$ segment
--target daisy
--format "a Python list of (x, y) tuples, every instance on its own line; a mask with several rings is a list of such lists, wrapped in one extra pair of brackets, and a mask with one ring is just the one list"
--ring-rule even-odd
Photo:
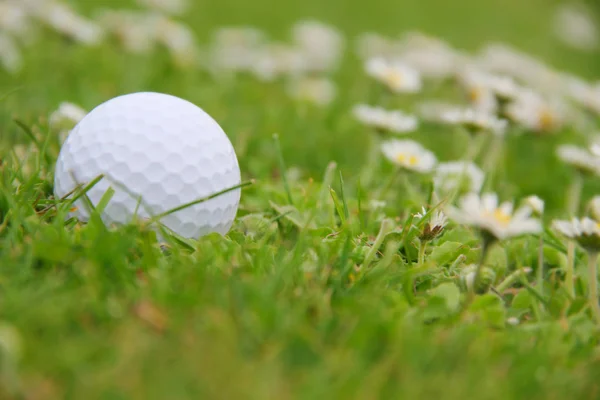
[(357, 120), (366, 125), (371, 126), (378, 130), (384, 131), (388, 131), (396, 133), (404, 133), (411, 132), (417, 129), (418, 125), (418, 121), (415, 116), (409, 115), (397, 110), (390, 111), (379, 107), (375, 107), (364, 104), (358, 104), (353, 109), (353, 113)]
[(266, 44), (266, 37), (263, 32), (253, 27), (226, 27), (220, 29), (215, 32), (212, 42), (208, 51), (211, 65), (215, 72), (230, 71), (234, 72), (249, 71), (256, 62), (261, 50)]
[(98, 17), (99, 23), (106, 31), (115, 36), (124, 48), (128, 51), (135, 54), (147, 54), (154, 49), (156, 42), (156, 38), (154, 24), (154, 19), (148, 14), (130, 11), (105, 10)]
[[(431, 213), (428, 217), (428, 221), (425, 221), (421, 231), (420, 229), (419, 237), (420, 243), (418, 258), (418, 261), (420, 265), (424, 264), (427, 243), (441, 235), (447, 222), (447, 219), (443, 212), (438, 210)], [(415, 219), (423, 220), (427, 215), (427, 210), (422, 206), (422, 212), (414, 215)]]
[(525, 204), (531, 208), (535, 214), (539, 216), (543, 215), (544, 211), (545, 204), (543, 200), (539, 197), (535, 195), (531, 195), (524, 199)]
[(441, 39), (433, 37), (417, 32), (408, 32), (399, 43), (400, 48), (397, 52), (398, 59), (420, 72), (421, 76), (429, 78), (440, 79), (446, 78), (452, 76), (465, 57)]
[(482, 188), (484, 181), (484, 173), (477, 165), (472, 162), (458, 161), (452, 161), (438, 164), (433, 180), (435, 191), (439, 193), (449, 193), (458, 190), (469, 192), (478, 193)]
[(324, 78), (312, 78), (306, 77), (291, 81), (288, 87), (288, 92), (291, 97), (298, 100), (316, 104), (314, 105), (325, 106), (331, 103), (335, 99), (336, 93), (336, 87), (331, 80)]
[[(597, 323), (600, 324), (600, 307), (598, 295), (598, 272), (597, 263), (600, 250), (600, 223), (593, 219), (586, 217), (582, 218), (572, 218), (570, 221), (566, 220), (557, 220), (553, 221), (553, 225), (554, 229), (566, 237), (576, 242), (588, 252), (588, 283), (589, 287), (588, 294), (588, 302)], [(566, 275), (572, 279), (573, 274), (570, 270)]]
[(595, 220), (588, 217), (580, 218), (573, 218), (570, 220), (557, 220), (553, 221), (553, 228), (566, 237), (574, 240), (587, 250), (596, 252), (600, 251), (600, 224)]
[(404, 63), (397, 61), (388, 61), (382, 58), (372, 58), (367, 61), (365, 68), (368, 75), (386, 85), (392, 92), (399, 93), (414, 93), (420, 91), (422, 86), (421, 77), (418, 71), (409, 66)]
[[(447, 223), (447, 217), (443, 212), (438, 210), (433, 212), (429, 217), (429, 220), (425, 224), (422, 232), (420, 236), (420, 240), (424, 241), (428, 241), (432, 240), (441, 235)], [(427, 210), (422, 206), (422, 212), (414, 214), (414, 218), (419, 219), (423, 219), (427, 214)]]
[(600, 173), (600, 158), (592, 153), (589, 149), (573, 145), (565, 144), (567, 145), (560, 145), (557, 149), (557, 155), (561, 161), (574, 167), (580, 172), (586, 174), (596, 174)]
[(67, 102), (64, 102), (59, 105), (58, 109), (51, 114), (49, 120), (49, 124), (51, 128), (59, 132), (61, 141), (63, 143), (69, 133), (87, 114), (87, 112), (79, 106), (75, 104)]
[(554, 28), (556, 36), (566, 45), (575, 49), (585, 51), (591, 51), (597, 48), (599, 44), (600, 31), (592, 17), (592, 11), (580, 5), (576, 6), (570, 5), (566, 5), (559, 8), (555, 14), (554, 23)]
[(307, 60), (306, 66), (309, 71), (314, 72), (324, 72), (333, 70), (338, 64), (343, 52), (344, 46), (344, 38), (338, 30), (331, 26), (312, 20), (304, 20), (295, 24), (292, 29), (293, 42)]
[(156, 40), (167, 48), (176, 62), (182, 65), (189, 65), (195, 62), (198, 51), (194, 35), (190, 28), (185, 25), (166, 17), (158, 17), (155, 22), (155, 30)]
[(478, 109), (477, 105), (486, 109), (486, 103), (491, 103), (491, 100), (485, 98), (490, 95), (495, 101), (505, 102), (518, 97), (522, 89), (515, 81), (512, 77), (492, 74), (476, 68), (468, 67), (459, 73), (458, 78), (459, 82), (467, 92), (470, 100)]
[(468, 108), (466, 109), (459, 109), (444, 111), (440, 116), (440, 120), (444, 123), (451, 125), (456, 125), (465, 127), (469, 132), (474, 133), (483, 132), (487, 131), (497, 135), (503, 135), (507, 126), (507, 120), (500, 119), (489, 113)]
[(357, 55), (364, 60), (381, 57), (386, 58), (396, 56), (400, 51), (399, 47), (400, 47), (399, 43), (387, 37), (381, 35), (377, 33), (367, 32), (367, 33), (360, 34), (356, 40), (355, 49)]
[(16, 42), (8, 35), (4, 34), (0, 32), (0, 66), (4, 67), (9, 73), (14, 73), (18, 72), (21, 68), (23, 63), (22, 58), (21, 51)]
[(592, 215), (595, 220), (600, 221), (600, 196), (594, 196), (590, 201), (589, 206), (591, 215)]
[(552, 132), (561, 128), (566, 123), (566, 113), (563, 105), (556, 101), (552, 103), (544, 99), (539, 95), (531, 91), (524, 92), (507, 106), (505, 110), (505, 115), (512, 121), (522, 126), (531, 131), (538, 132)]
[(24, 37), (31, 27), (31, 21), (30, 14), (23, 5), (17, 2), (6, 1), (4, 2), (0, 2), (0, 31), (19, 37)]
[(539, 233), (542, 227), (539, 220), (531, 217), (532, 209), (528, 207), (521, 207), (515, 211), (514, 206), (512, 202), (508, 202), (499, 203), (497, 195), (493, 193), (486, 193), (480, 196), (474, 193), (470, 193), (461, 198), (459, 207), (449, 206), (446, 211), (449, 217), (458, 223), (472, 226), (480, 230), (486, 239), (491, 241), (500, 240), (532, 233)]
[(581, 82), (571, 82), (569, 89), (569, 96), (578, 103), (586, 109), (596, 114), (600, 114), (600, 84), (591, 85), (586, 82), (579, 81)]
[(381, 145), (381, 149), (385, 157), (392, 162), (397, 165), (408, 170), (423, 173), (428, 173), (432, 171), (436, 164), (437, 160), (434, 154), (430, 151), (426, 149), (419, 143), (411, 140), (401, 140), (394, 139), (383, 142)]
[(146, 7), (165, 13), (173, 15), (180, 15), (188, 9), (189, 4), (188, 0), (136, 0), (139, 5)]
[(42, 3), (34, 12), (37, 18), (52, 28), (66, 36), (67, 36), (78, 42), (89, 45), (93, 45), (97, 44), (103, 39), (104, 33), (103, 29), (95, 23), (86, 19), (79, 15), (66, 4), (55, 2)]

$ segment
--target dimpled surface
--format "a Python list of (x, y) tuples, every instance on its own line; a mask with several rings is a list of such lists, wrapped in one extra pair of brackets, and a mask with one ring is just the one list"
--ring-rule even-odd
[[(92, 110), (71, 132), (60, 151), (55, 172), (55, 195), (63, 198), (79, 184), (86, 184), (101, 174), (106, 176), (87, 193), (93, 204), (97, 204), (110, 186), (116, 192), (101, 216), (108, 223), (128, 223), (136, 210), (139, 217), (155, 215), (234, 186), (240, 183), (240, 170), (234, 150), (226, 134), (210, 116), (192, 103), (170, 95), (155, 93), (134, 93), (112, 99)], [(213, 232), (223, 235), (229, 231), (236, 214), (240, 197), (240, 190), (236, 189), (205, 202), (180, 210), (161, 219), (163, 224), (184, 237), (195, 238)], [(79, 200), (73, 214), (81, 220), (88, 220), (89, 214), (84, 204)], [(136, 206), (141, 195), (142, 205)]]

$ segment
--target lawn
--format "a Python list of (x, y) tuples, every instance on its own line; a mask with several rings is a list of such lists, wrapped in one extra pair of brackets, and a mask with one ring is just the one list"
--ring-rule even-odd
[[(191, 29), (198, 54), (161, 45), (147, 51), (129, 51), (114, 33), (91, 46), (51, 27), (43, 10), (46, 0), (28, 0), (32, 33), (12, 29), (5, 6), (21, 1), (0, 0), (0, 399), (416, 399), (548, 399), (600, 397), (600, 319), (594, 308), (595, 257), (600, 249), (600, 216), (592, 200), (600, 191), (600, 160), (591, 143), (599, 143), (600, 90), (591, 86), (600, 74), (599, 47), (584, 52), (557, 39), (554, 23), (558, 0), (408, 0), (202, 1), (190, 0), (187, 11), (169, 18)], [(97, 212), (86, 222), (67, 217), (74, 204), (54, 196), (54, 169), (66, 131), (58, 128), (51, 117), (64, 101), (88, 110), (118, 95), (141, 91), (168, 93), (189, 100), (209, 113), (229, 136), (238, 157), (244, 187), (235, 223), (225, 238), (215, 233), (197, 239), (161, 234), (143, 221), (119, 226), (105, 224)], [(520, 88), (531, 87), (542, 99), (528, 112), (529, 101), (511, 110), (501, 92), (483, 85), (495, 104), (493, 109), (479, 110), (486, 120), (454, 122), (422, 116), (422, 105), (433, 100), (472, 107), (456, 70), (441, 80), (423, 76), (419, 89), (391, 91), (386, 77), (369, 76), (356, 43), (366, 31), (398, 40), (412, 30), (443, 39), (455, 54), (473, 58), (489, 45), (502, 43), (535, 58), (561, 82), (580, 76), (584, 94), (596, 97), (596, 108), (560, 85), (528, 81), (517, 67), (510, 81)], [(319, 103), (312, 92), (294, 92), (289, 85), (309, 86), (309, 80), (293, 80), (286, 73), (262, 80), (252, 71), (231, 72), (214, 65), (214, 34), (223, 27), (254, 26), (271, 40), (290, 43), (290, 30), (298, 21), (314, 19), (337, 29), (345, 44), (338, 64), (317, 73), (319, 82), (335, 87), (335, 98)], [(466, 182), (444, 193), (439, 187), (439, 166), (417, 170), (429, 150), (439, 163), (472, 159), (486, 176), (473, 192), (490, 192), (528, 212), (524, 222), (504, 208), (477, 212), (473, 202), (460, 209)], [(374, 128), (357, 117), (356, 104), (368, 104), (419, 116), (418, 127), (396, 134), (387, 126)], [(146, 10), (139, 2), (114, 0), (63, 1), (90, 21), (102, 21), (101, 10)], [(588, 231), (569, 236), (555, 221), (590, 216)], [(20, 65), (2, 69), (7, 36), (19, 47)], [(391, 140), (414, 140), (426, 148), (410, 154), (392, 150)], [(564, 143), (581, 146), (575, 161), (565, 162), (556, 152)], [(529, 205), (534, 194), (545, 202), (543, 213)], [(512, 120), (496, 134), (485, 123)], [(508, 75), (508, 66), (491, 65), (492, 75)], [(590, 1), (589, 15), (600, 18), (597, 5)], [(434, 222), (439, 210), (448, 215), (448, 220)], [(536, 105), (549, 107), (535, 119)]]

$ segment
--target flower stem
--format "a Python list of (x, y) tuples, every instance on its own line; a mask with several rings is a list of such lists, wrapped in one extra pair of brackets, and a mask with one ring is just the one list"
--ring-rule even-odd
[(583, 178), (582, 174), (578, 172), (575, 175), (570, 186), (569, 185), (567, 196), (567, 208), (568, 212), (571, 217), (575, 216), (579, 208), (580, 204), (581, 193), (583, 188)]
[(420, 243), (418, 259), (418, 262), (419, 266), (423, 266), (424, 264), (425, 254), (427, 243), (427, 241), (425, 240), (421, 240)]
[(537, 280), (537, 285), (539, 289), (540, 294), (543, 295), (544, 293), (544, 244), (543, 235), (540, 235), (538, 251), (538, 257)]
[(465, 304), (465, 308), (472, 302), (475, 296), (475, 292), (481, 278), (481, 271), (490, 248), (494, 240), (486, 234), (484, 234), (482, 240), (482, 248), (479, 262), (478, 263), (472, 285), (468, 289), (468, 293), (467, 300)]
[(589, 252), (588, 257), (589, 293), (589, 305), (595, 320), (598, 325), (600, 325), (600, 306), (598, 296), (598, 287), (597, 270), (598, 252), (594, 251), (595, 252)]
[(574, 281), (574, 271), (575, 253), (576, 249), (574, 241), (569, 241), (567, 249), (567, 262), (565, 280), (565, 284), (567, 292), (572, 300), (575, 296)]
[[(583, 175), (577, 171), (569, 188), (567, 195), (567, 202), (568, 212), (571, 217), (575, 216), (579, 208), (580, 204), (581, 193), (583, 188)], [(575, 242), (569, 241), (567, 249), (567, 264), (566, 269), (565, 284), (567, 292), (571, 298), (575, 298), (574, 277), (574, 267), (576, 247)]]
[(503, 137), (499, 135), (495, 135), (492, 140), (490, 147), (490, 149), (487, 153), (486, 159), (484, 162), (483, 172), (484, 171), (488, 177), (487, 179), (486, 186), (490, 186), (496, 172), (497, 168), (498, 160), (503, 150)]

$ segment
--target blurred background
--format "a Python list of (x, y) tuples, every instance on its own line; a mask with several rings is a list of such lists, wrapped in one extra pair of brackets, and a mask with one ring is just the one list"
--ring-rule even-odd
[[(369, 53), (375, 45), (386, 47), (413, 34), (424, 44), (432, 43), (462, 56), (478, 58), (491, 48), (506, 49), (529, 59), (550, 75), (592, 85), (600, 74), (598, 16), (599, 2), (574, 2), (542, 0), (405, 0), (401, 1), (383, 0), (309, 0), (283, 3), (269, 0), (93, 0), (0, 0), (0, 145), (19, 143), (26, 139), (13, 119), (18, 119), (41, 134), (50, 131), (48, 120), (63, 102), (77, 104), (82, 113), (119, 94), (148, 90), (166, 92), (188, 99), (203, 108), (219, 122), (234, 142), (243, 170), (248, 177), (269, 176), (277, 165), (271, 138), (273, 132), (281, 135), (284, 154), (291, 167), (298, 167), (308, 175), (319, 176), (329, 161), (336, 160), (349, 175), (358, 172), (363, 164), (366, 136), (362, 127), (352, 119), (350, 110), (356, 103), (373, 101), (375, 95), (364, 73), (365, 52)], [(277, 73), (281, 63), (277, 58), (290, 56), (288, 45), (294, 38), (294, 29), (303, 21), (319, 22), (339, 36), (340, 57), (323, 72), (328, 82), (316, 88), (336, 98), (312, 105), (302, 104), (298, 97), (306, 96), (303, 84), (290, 88), (289, 75)], [(557, 142), (572, 141), (568, 136), (554, 136), (544, 145), (521, 139), (511, 145), (521, 150), (522, 157), (512, 157), (506, 173), (521, 179), (515, 187), (505, 188), (508, 195), (521, 195), (533, 192), (543, 194), (550, 187), (538, 177), (547, 173), (547, 162), (531, 166), (527, 156), (533, 152), (551, 157)], [(267, 43), (270, 52), (239, 73), (221, 59), (223, 43), (232, 44), (235, 62), (245, 62), (239, 53), (256, 42)], [(421, 137), (426, 145), (443, 150), (441, 159), (457, 159), (464, 153), (463, 143), (454, 143), (450, 136), (441, 137), (439, 128), (424, 127)], [(391, 105), (411, 112), (424, 97), (400, 98)], [(555, 181), (568, 182), (568, 174), (557, 167)], [(457, 94), (443, 89), (432, 93), (442, 99)], [(315, 46), (320, 40), (317, 35), (304, 40)]]

